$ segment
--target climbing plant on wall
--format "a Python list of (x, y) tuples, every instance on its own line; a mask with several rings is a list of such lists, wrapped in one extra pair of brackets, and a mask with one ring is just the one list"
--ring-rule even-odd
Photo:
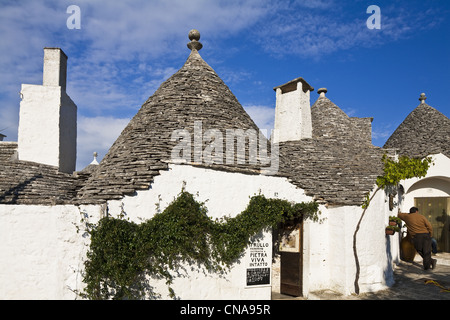
[(412, 158), (405, 156), (400, 156), (397, 161), (389, 157), (385, 154), (382, 158), (383, 166), (383, 175), (377, 177), (376, 184), (378, 186), (370, 198), (368, 193), (365, 200), (362, 205), (363, 211), (355, 230), (353, 237), (353, 249), (356, 266), (356, 274), (354, 284), (356, 294), (359, 294), (359, 282), (360, 268), (356, 245), (356, 239), (362, 220), (371, 201), (379, 190), (397, 188), (401, 180), (403, 180), (417, 177), (418, 178), (425, 177), (432, 162), (432, 157), (427, 157), (423, 159), (416, 158)]
[(156, 295), (147, 279), (154, 278), (165, 279), (172, 297), (176, 296), (170, 286), (174, 278), (172, 272), (176, 272), (189, 265), (215, 272), (225, 272), (242, 256), (252, 237), (260, 232), (274, 228), (279, 224), (294, 219), (305, 219), (318, 220), (318, 204), (314, 202), (293, 204), (285, 200), (267, 198), (262, 195), (252, 196), (246, 209), (235, 217), (224, 217), (220, 219), (212, 219), (207, 214), (207, 209), (204, 203), (196, 201), (193, 195), (183, 190), (163, 212), (158, 213), (151, 219), (139, 224), (121, 218), (105, 217), (89, 229), (91, 241), (85, 264), (84, 282), (86, 286), (83, 296), (90, 299), (141, 299), (148, 295)]

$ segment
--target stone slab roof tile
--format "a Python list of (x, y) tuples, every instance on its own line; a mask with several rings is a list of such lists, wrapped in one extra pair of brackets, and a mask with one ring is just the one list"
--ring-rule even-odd
[(412, 111), (399, 126), (385, 143), (384, 148), (392, 148), (397, 149), (400, 155), (406, 155), (410, 157), (418, 157), (422, 158), (431, 154), (442, 153), (450, 158), (450, 120), (443, 114), (426, 103), (422, 103)]
[(14, 160), (12, 161), (0, 161), (0, 204), (27, 204), (50, 205), (71, 203), (71, 200), (75, 197), (80, 181), (73, 175), (59, 172), (57, 168), (52, 166), (25, 161), (20, 161)]
[(282, 164), (282, 172), (287, 174), (292, 183), (299, 187), (304, 189), (306, 194), (319, 201), (333, 205), (361, 205), (365, 198), (366, 193), (372, 191), (375, 186), (376, 178), (382, 174), (382, 163), (381, 158), (387, 151), (377, 147), (363, 145), (342, 143), (341, 140), (320, 138), (286, 142), (280, 144), (280, 152), (284, 159), (290, 159)]
[(342, 110), (330, 100), (326, 97), (319, 97), (311, 108), (311, 115), (313, 132), (313, 138), (332, 138), (359, 144), (372, 145), (371, 128), (372, 118), (351, 118)]
[[(192, 50), (183, 67), (162, 84), (156, 91), (143, 105), (114, 143), (97, 168), (88, 179), (85, 185), (80, 190), (76, 201), (80, 203), (88, 203), (120, 198), (127, 194), (133, 194), (136, 190), (149, 188), (154, 178), (162, 170), (168, 170), (168, 163), (171, 159), (171, 152), (178, 142), (172, 139), (173, 130), (187, 130), (193, 138), (195, 122), (201, 122), (202, 134), (211, 129), (220, 130), (225, 141), (226, 129), (252, 129), (258, 133), (259, 129), (229, 89), (216, 73), (201, 57), (197, 50)], [(250, 164), (247, 160), (243, 166), (236, 162), (227, 165), (225, 157), (220, 164), (206, 165), (204, 161), (197, 164), (192, 151), (190, 164), (203, 166), (221, 170), (237, 171), (252, 174), (261, 169), (261, 164)], [(209, 142), (204, 141), (202, 147), (202, 151)], [(246, 156), (248, 153), (249, 143), (246, 143)], [(238, 160), (236, 151), (234, 160)], [(192, 139), (192, 149), (195, 141)]]
[(10, 142), (0, 141), (0, 161), (7, 161), (16, 158), (18, 145), (17, 142)]

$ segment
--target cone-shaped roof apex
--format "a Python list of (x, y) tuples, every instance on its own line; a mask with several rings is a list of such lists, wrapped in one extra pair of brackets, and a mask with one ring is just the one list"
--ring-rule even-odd
[(421, 94), (420, 103), (404, 120), (385, 143), (384, 148), (393, 148), (397, 149), (401, 155), (406, 155), (412, 157), (424, 157), (431, 154), (442, 153), (450, 158), (450, 120), (443, 114), (425, 102), (426, 97), (425, 94)]
[[(167, 169), (171, 158), (172, 149), (180, 142), (173, 139), (173, 135), (176, 130), (185, 130), (193, 135), (196, 124), (201, 124), (202, 133), (208, 130), (219, 130), (222, 134), (225, 142), (226, 129), (240, 129), (244, 130), (253, 129), (259, 134), (259, 129), (230, 90), (212, 68), (203, 60), (198, 51), (202, 47), (199, 43), (199, 33), (191, 30), (189, 35), (191, 42), (187, 45), (191, 50), (190, 54), (182, 68), (165, 81), (142, 106), (112, 146), (86, 184), (80, 191), (79, 195), (81, 199), (90, 200), (95, 199), (104, 200), (120, 198), (126, 194), (133, 193), (139, 189), (147, 189), (153, 181), (153, 177), (159, 174), (159, 170)], [(234, 164), (227, 165), (224, 158), (222, 170), (238, 170), (254, 173), (259, 170), (257, 166), (247, 164), (238, 166)], [(225, 146), (222, 151), (225, 155)]]

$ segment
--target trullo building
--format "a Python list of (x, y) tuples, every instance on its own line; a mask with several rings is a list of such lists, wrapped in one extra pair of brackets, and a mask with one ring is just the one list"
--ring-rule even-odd
[(384, 148), (395, 148), (400, 155), (422, 158), (432, 156), (433, 164), (424, 178), (409, 179), (402, 182), (399, 194), (399, 201), (402, 212), (406, 212), (412, 206), (418, 207), (420, 212), (428, 218), (433, 228), (433, 236), (436, 240), (438, 251), (450, 252), (450, 222), (449, 218), (450, 202), (450, 120), (443, 114), (425, 102), (427, 98), (423, 92), (419, 97), (420, 103), (405, 119), (386, 142)]
[[(76, 146), (76, 106), (66, 92), (67, 55), (59, 48), (44, 48), (43, 85), (22, 85), (18, 142), (0, 141), (0, 299), (76, 299), (84, 286), (82, 280), (83, 264), (90, 239), (78, 231), (83, 227), (82, 217), (94, 223), (106, 214), (117, 216), (125, 212), (128, 219), (138, 222), (152, 217), (170, 203), (183, 188), (205, 203), (211, 217), (235, 216), (244, 210), (251, 196), (259, 194), (298, 203), (316, 201), (319, 205), (321, 222), (306, 221), (290, 235), (294, 241), (273, 251), (271, 233), (265, 233), (257, 239), (268, 257), (264, 267), (255, 267), (251, 262), (252, 245), (225, 277), (194, 269), (176, 278), (172, 287), (179, 299), (271, 299), (272, 291), (307, 297), (316, 290), (330, 289), (345, 294), (353, 294), (356, 269), (353, 248), (353, 235), (362, 210), (361, 206), (366, 196), (374, 191), (376, 178), (382, 171), (381, 156), (387, 152), (394, 155), (394, 151), (373, 146), (371, 142), (371, 118), (350, 118), (326, 96), (327, 89), (318, 89), (320, 95), (312, 106), (310, 101), (314, 88), (300, 77), (274, 88), (276, 105), (275, 130), (270, 142), (265, 137), (227, 86), (199, 54), (201, 47), (199, 32), (190, 31), (189, 55), (183, 67), (162, 84), (143, 105), (111, 147), (100, 163), (75, 172)], [(375, 291), (393, 284), (393, 269), (399, 260), (399, 238), (386, 236), (384, 230), (390, 214), (388, 195), (380, 191), (372, 201), (362, 222), (357, 241), (360, 271), (359, 282), (360, 292)], [(165, 283), (152, 280), (152, 284), (163, 300), (169, 297)], [(448, 161), (448, 150), (439, 156)], [(252, 275), (260, 276), (258, 281), (253, 281)], [(230, 140), (234, 148), (226, 149)], [(439, 182), (449, 182), (439, 177)]]

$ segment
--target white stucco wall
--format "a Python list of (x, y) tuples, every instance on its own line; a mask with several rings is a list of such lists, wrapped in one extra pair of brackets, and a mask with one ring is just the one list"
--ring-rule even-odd
[(67, 57), (63, 51), (59, 48), (50, 48), (46, 47), (44, 50), (43, 83), (44, 86), (61, 86), (64, 92), (66, 89), (67, 67)]
[[(322, 216), (325, 220), (323, 224), (311, 223), (305, 223), (305, 234), (309, 233), (309, 239), (305, 239), (304, 292), (306, 296), (311, 292), (329, 289), (345, 295), (355, 293), (354, 283), (356, 272), (356, 266), (353, 248), (353, 235), (363, 210), (360, 206), (335, 206), (337, 207), (321, 208)], [(399, 241), (398, 234), (391, 236), (386, 236), (384, 230), (388, 222), (389, 215), (393, 215), (388, 208), (387, 198), (383, 190), (379, 190), (371, 202), (362, 221), (357, 237), (357, 250), (360, 267), (360, 274), (359, 283), (360, 293), (375, 291), (384, 289), (393, 284), (393, 269), (399, 261)]]
[(76, 168), (77, 132), (77, 107), (65, 91), (62, 91), (61, 96), (60, 119), (60, 127), (59, 154), (59, 170), (63, 172), (70, 173), (74, 172)]
[(18, 154), (19, 160), (31, 161), (59, 167), (59, 171), (71, 173), (75, 170), (76, 160), (76, 138), (77, 128), (76, 124), (77, 114), (77, 108), (75, 104), (60, 86), (48, 86), (23, 84), (21, 90), (21, 97), (19, 117), (18, 144)]
[[(162, 211), (181, 191), (184, 185), (185, 190), (195, 195), (198, 201), (206, 202), (209, 215), (214, 218), (219, 218), (225, 216), (235, 216), (243, 211), (248, 204), (251, 196), (261, 194), (269, 198), (279, 198), (297, 202), (311, 201), (302, 190), (296, 188), (284, 178), (223, 172), (183, 165), (170, 165), (170, 170), (156, 177), (151, 189), (147, 191), (138, 191), (136, 196), (128, 196), (121, 200), (112, 201), (108, 203), (109, 214), (116, 216), (120, 214), (122, 207), (126, 214), (126, 217), (133, 221), (140, 221), (151, 218), (156, 212), (157, 204)], [(271, 299), (271, 286), (253, 287), (246, 287), (245, 283), (247, 262), (245, 257), (242, 261), (237, 262), (232, 271), (222, 278), (215, 275), (205, 275), (201, 272), (190, 271), (189, 278), (178, 277), (172, 286), (178, 297), (182, 299)], [(167, 298), (167, 287), (164, 282), (151, 282), (161, 294), (163, 298)], [(272, 244), (271, 234), (265, 234), (262, 241)]]
[[(86, 252), (88, 238), (82, 236), (83, 232), (77, 233), (77, 227), (82, 229), (80, 211), (76, 206), (46, 206), (24, 205), (0, 205), (0, 299), (74, 299), (78, 296), (74, 292), (83, 286), (80, 272), (83, 267), (83, 258)], [(100, 213), (99, 207), (89, 209), (91, 213), (97, 212), (97, 220)], [(94, 216), (90, 219), (94, 222)]]
[[(48, 206), (0, 205), (0, 299), (77, 299), (76, 291), (80, 291), (83, 287), (81, 272), (83, 268), (83, 260), (88, 249), (88, 239), (83, 237), (82, 215), (87, 215), (90, 222), (95, 223), (106, 212), (103, 206)], [(205, 201), (211, 217), (234, 216), (245, 210), (251, 196), (260, 193), (272, 198), (276, 197), (293, 201), (311, 201), (301, 190), (297, 189), (285, 179), (267, 176), (247, 175), (217, 171), (181, 165), (170, 165), (170, 171), (162, 171), (148, 191), (138, 191), (136, 196), (128, 196), (119, 201), (110, 201), (108, 207), (110, 215), (117, 216), (124, 209), (127, 218), (138, 223), (153, 216), (157, 210), (157, 203), (161, 211), (181, 192), (183, 185), (185, 190), (195, 195), (199, 201)], [(237, 263), (230, 273), (222, 277), (215, 274), (204, 275), (202, 271), (191, 270), (188, 277), (178, 277), (172, 286), (179, 299), (271, 299), (271, 286), (246, 287), (246, 274), (249, 258), (248, 249), (243, 259)], [(152, 281), (152, 284), (163, 299), (168, 299), (167, 287), (164, 281)], [(271, 234), (264, 234), (261, 241), (272, 244)], [(271, 245), (268, 252), (271, 257)]]
[(18, 154), (19, 160), (31, 161), (55, 166), (59, 166), (59, 112), (61, 97), (61, 87), (22, 84), (21, 95), (22, 99), (20, 103), (18, 139)]
[[(80, 291), (84, 286), (81, 273), (89, 239), (83, 236), (82, 215), (86, 214), (90, 222), (95, 223), (106, 212), (104, 206), (48, 206), (0, 205), (0, 299), (77, 299), (76, 291)], [(138, 223), (153, 216), (157, 211), (157, 206), (162, 211), (173, 201), (183, 188), (196, 196), (197, 200), (205, 202), (211, 216), (217, 218), (228, 215), (233, 217), (245, 209), (251, 196), (261, 193), (267, 197), (284, 199), (296, 202), (312, 201), (302, 190), (296, 188), (284, 178), (223, 172), (184, 165), (169, 164), (170, 170), (161, 172), (155, 179), (150, 189), (108, 203), (109, 215), (118, 216), (123, 208), (126, 214), (125, 218)], [(359, 207), (330, 207), (320, 206), (322, 223), (315, 223), (308, 220), (304, 223), (303, 266), (303, 295), (307, 297), (311, 291), (330, 289), (346, 294), (354, 293), (355, 264), (353, 254), (353, 233), (363, 209)], [(384, 231), (390, 213), (384, 192), (379, 191), (369, 207), (358, 234), (358, 252), (361, 269), (359, 284), (362, 292), (380, 290), (392, 283), (392, 269), (398, 259), (398, 236), (385, 236)], [(271, 299), (272, 286), (246, 287), (246, 270), (249, 258), (247, 249), (246, 255), (229, 273), (222, 277), (215, 274), (204, 275), (202, 271), (189, 271), (189, 277), (178, 277), (172, 286), (179, 299)], [(169, 299), (165, 282), (152, 282), (162, 299)], [(272, 243), (271, 234), (265, 234), (261, 241)]]

